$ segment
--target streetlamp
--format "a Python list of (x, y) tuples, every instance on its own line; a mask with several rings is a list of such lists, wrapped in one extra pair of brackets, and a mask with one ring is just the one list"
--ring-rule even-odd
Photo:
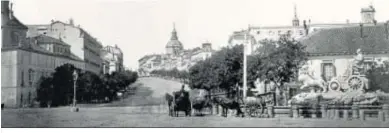
[(247, 34), (249, 33), (250, 27), (248, 30), (244, 31), (244, 38), (243, 53), (243, 99), (245, 99), (247, 95), (247, 53), (246, 46), (248, 47), (249, 45), (248, 44), (249, 42), (247, 38)]
[(73, 75), (74, 82), (73, 82), (74, 84), (73, 89), (74, 87), (73, 102), (72, 110), (70, 111), (74, 112), (78, 112), (79, 109), (76, 107), (76, 82), (78, 78), (78, 72), (77, 74), (76, 70), (74, 70)]

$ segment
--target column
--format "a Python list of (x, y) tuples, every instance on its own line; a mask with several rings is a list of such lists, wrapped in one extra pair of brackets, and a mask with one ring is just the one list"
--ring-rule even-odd
[(333, 119), (337, 119), (336, 120), (340, 118), (339, 116), (340, 114), (339, 106), (337, 105), (336, 104), (334, 111), (335, 109), (335, 115), (334, 116), (335, 118)]
[(386, 119), (389, 119), (389, 104), (384, 104), (382, 108), (384, 115)]
[(360, 120), (364, 121), (365, 119), (365, 113), (364, 109), (361, 108), (364, 106), (360, 106), (359, 113)]
[(311, 117), (313, 118), (317, 118), (317, 116), (318, 110), (317, 112), (318, 105), (314, 105), (312, 106), (312, 110)]
[(354, 119), (358, 119), (358, 115), (359, 107), (356, 105), (352, 105), (352, 118)]
[(328, 105), (327, 104), (323, 104), (321, 108), (322, 117), (320, 118), (327, 118), (327, 109)]
[(299, 117), (298, 106), (297, 105), (293, 105), (292, 108), (293, 116), (292, 114), (293, 118), (298, 118)]
[(267, 105), (268, 110), (268, 114), (270, 118), (273, 118), (274, 116), (274, 106), (272, 105), (268, 106)]
[(348, 111), (345, 107), (343, 110), (343, 118), (344, 120), (348, 120)]

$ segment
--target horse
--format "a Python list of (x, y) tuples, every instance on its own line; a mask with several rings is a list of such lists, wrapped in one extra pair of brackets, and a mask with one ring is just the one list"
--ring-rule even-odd
[(190, 116), (191, 114), (191, 105), (189, 97), (189, 92), (186, 91), (182, 89), (181, 91), (173, 92), (174, 100), (173, 99), (174, 103), (173, 112), (174, 112), (176, 117), (178, 117), (178, 115), (179, 111), (183, 111), (185, 112), (185, 116)]
[(173, 103), (174, 98), (171, 94), (167, 93), (165, 94), (165, 98), (168, 103), (169, 116), (173, 116), (174, 112), (172, 105)]
[(308, 68), (309, 70), (308, 66), (305, 66), (301, 69), (306, 71), (304, 71), (299, 73), (298, 77), (298, 81), (302, 82), (303, 84), (300, 88), (300, 89), (304, 89), (308, 87), (317, 87), (321, 88), (323, 92), (327, 92), (328, 90), (327, 86), (326, 88), (326, 83), (322, 78), (314, 77), (310, 74), (309, 75)]
[(240, 104), (238, 101), (229, 99), (225, 97), (214, 97), (213, 100), (214, 103), (221, 105), (222, 109), (222, 116), (227, 117), (228, 109), (232, 109), (231, 110), (235, 109), (237, 112), (236, 116), (242, 115), (240, 116), (243, 117), (244, 117), (244, 114), (241, 109)]
[(208, 108), (212, 109), (212, 104), (210, 99), (206, 97), (210, 96), (209, 95), (208, 91), (207, 91), (203, 89), (194, 89), (196, 90), (192, 90), (191, 93), (190, 99), (192, 104), (192, 107), (196, 113), (199, 112), (201, 116), (202, 114), (203, 116), (202, 111), (204, 108)]

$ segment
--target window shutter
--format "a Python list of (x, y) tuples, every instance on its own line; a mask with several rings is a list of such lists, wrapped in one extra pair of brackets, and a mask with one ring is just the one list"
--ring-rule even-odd
[(324, 63), (321, 63), (321, 76), (320, 74), (321, 78), (323, 78), (326, 82), (326, 79), (324, 71)]

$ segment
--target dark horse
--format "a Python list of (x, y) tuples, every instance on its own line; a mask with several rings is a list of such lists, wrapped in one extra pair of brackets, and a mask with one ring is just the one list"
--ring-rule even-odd
[(175, 114), (176, 118), (178, 115), (179, 111), (183, 111), (185, 112), (185, 116), (190, 116), (191, 114), (191, 105), (189, 97), (189, 92), (188, 92), (183, 89), (179, 90), (181, 91), (173, 92), (174, 99), (173, 102), (173, 110)]
[(173, 116), (174, 112), (173, 107), (172, 108), (173, 101), (174, 99), (172, 98), (174, 98), (171, 94), (167, 93), (165, 94), (165, 98), (168, 103), (169, 116)]
[(229, 99), (225, 97), (214, 97), (213, 100), (214, 102), (222, 107), (222, 116), (227, 117), (228, 109), (232, 109), (231, 110), (235, 109), (237, 112), (236, 116), (239, 116), (244, 117), (244, 114), (241, 109), (240, 104), (238, 101)]

